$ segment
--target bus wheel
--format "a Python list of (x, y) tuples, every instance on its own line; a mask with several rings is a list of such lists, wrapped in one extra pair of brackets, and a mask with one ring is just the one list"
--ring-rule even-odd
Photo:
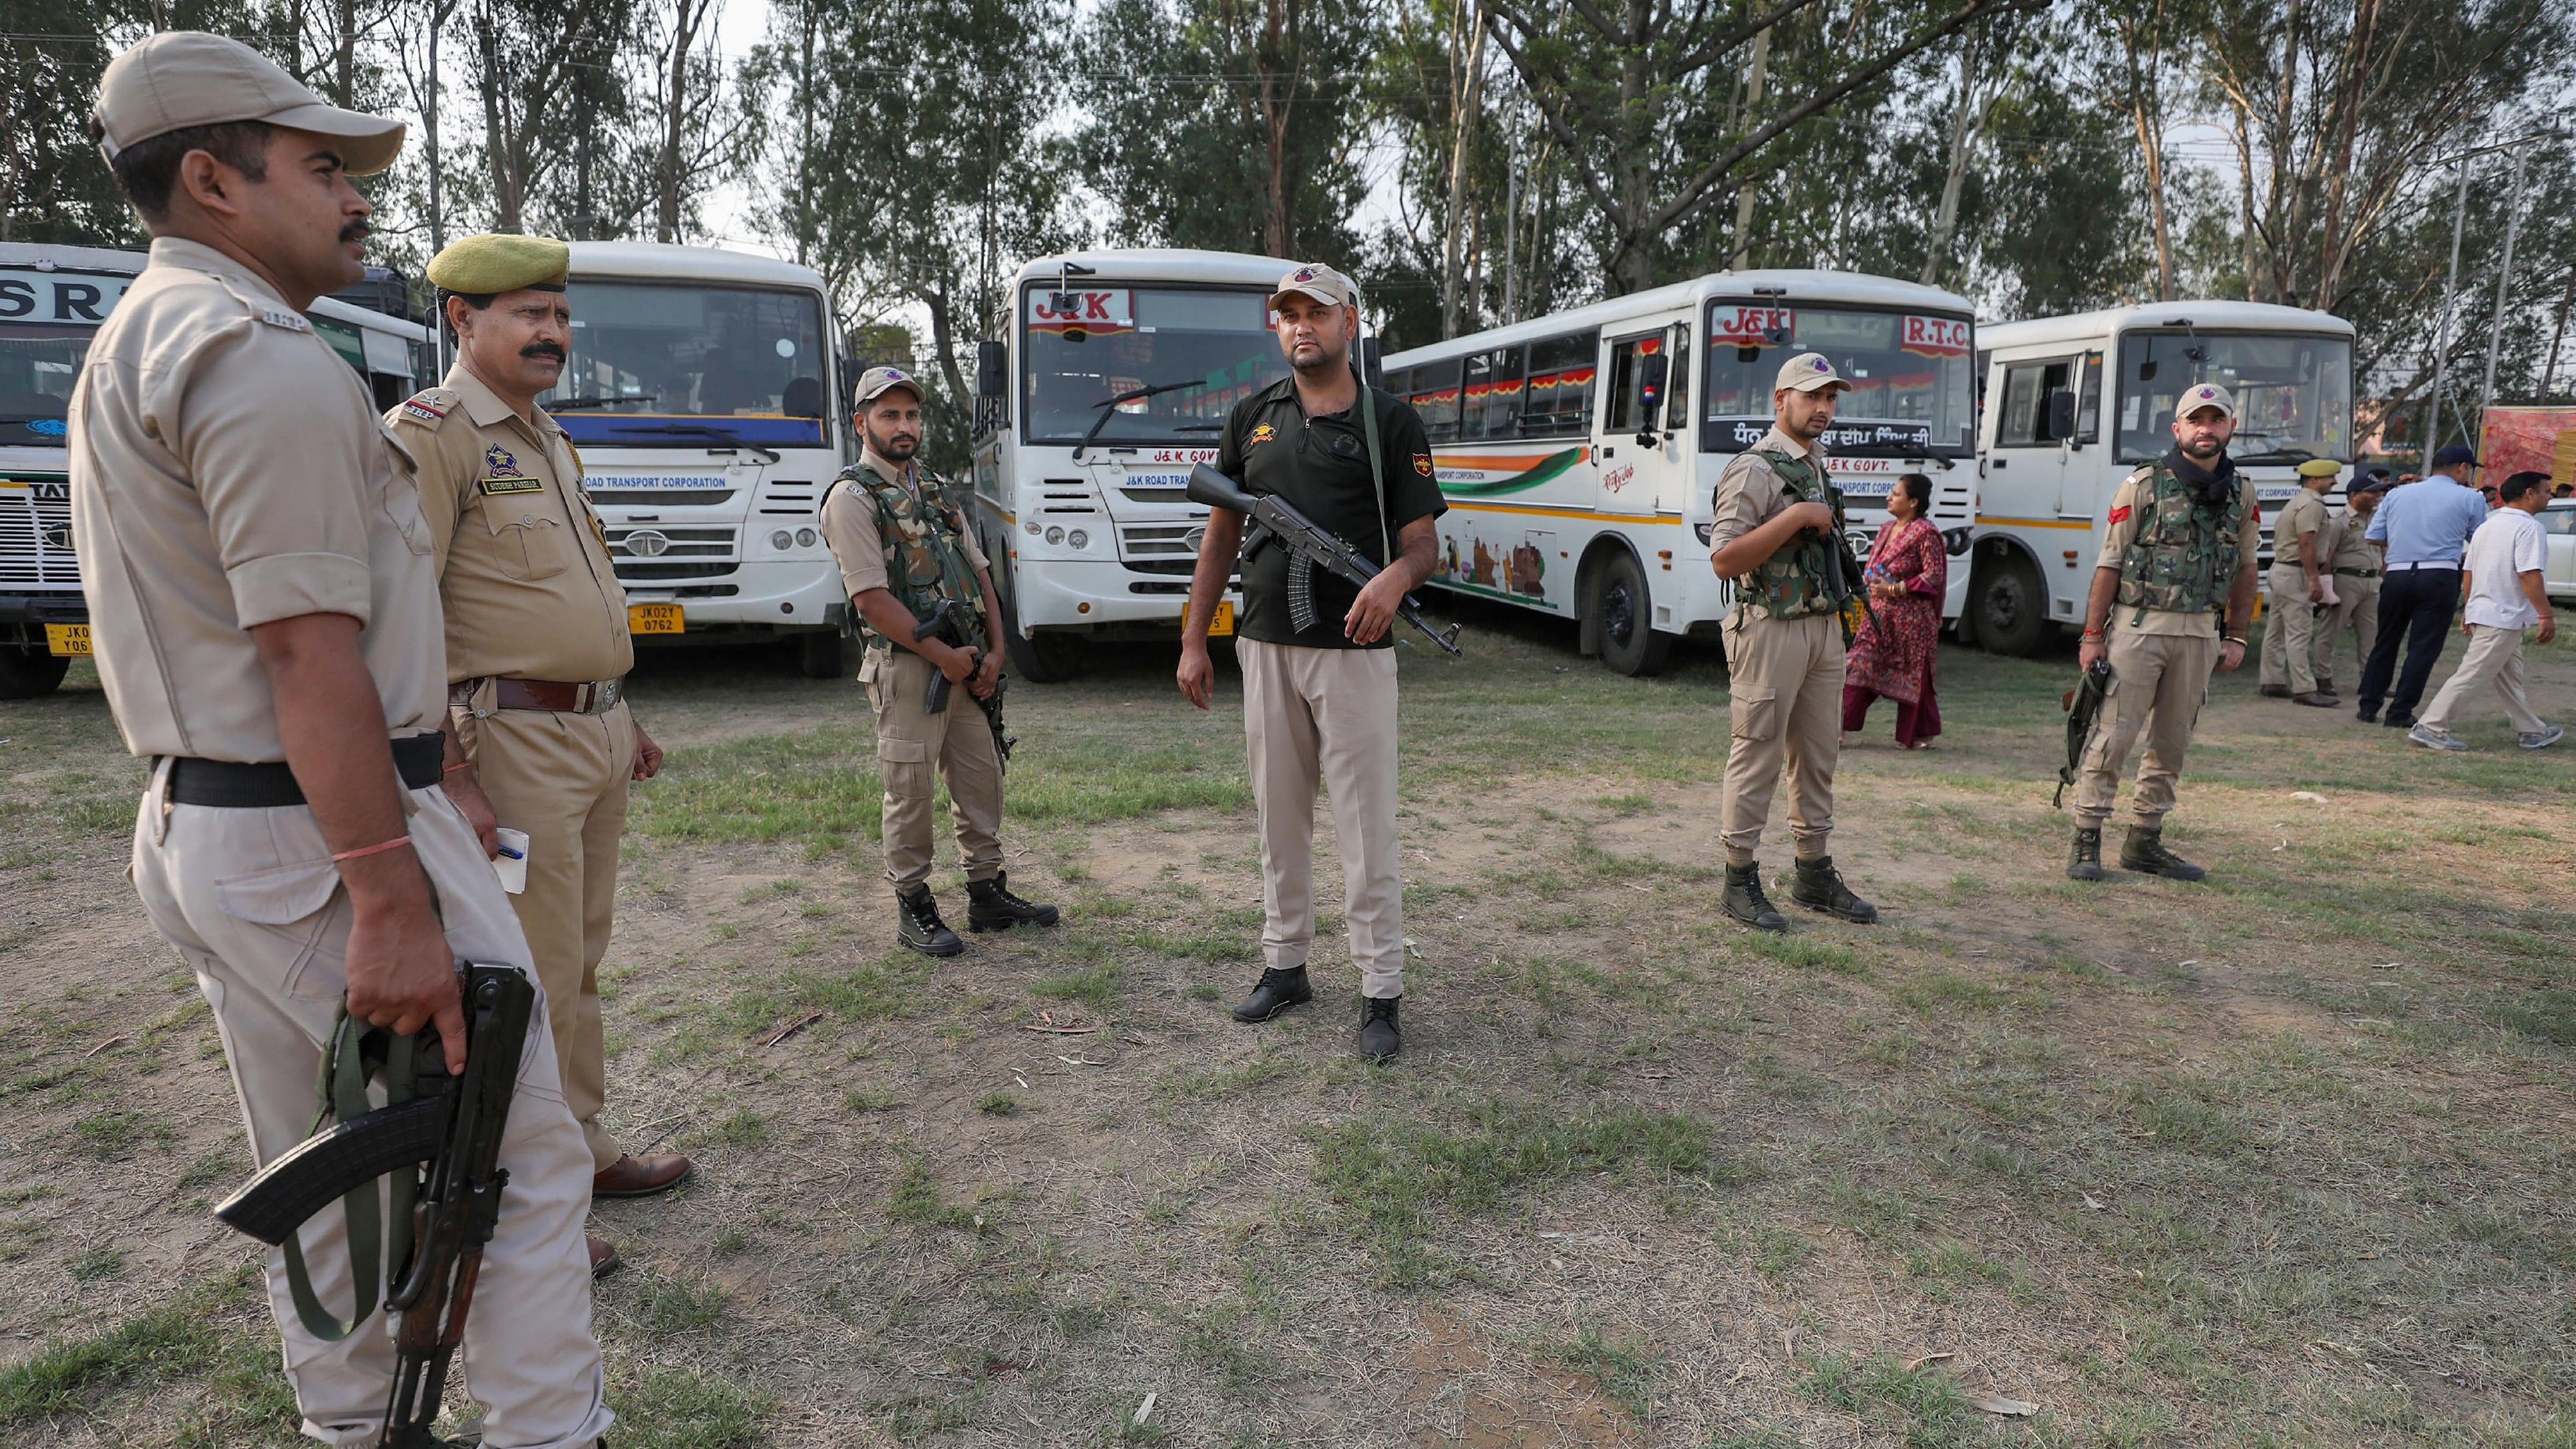
[(50, 654), (45, 648), (0, 644), (0, 699), (34, 698), (52, 693), (66, 675), (71, 659)]
[(2054, 630), (2046, 615), (2047, 591), (2034, 564), (2020, 553), (2010, 552), (1976, 570), (1969, 603), (1979, 644), (1992, 653), (2025, 658), (2039, 651)]
[(1655, 631), (1650, 624), (1651, 601), (1645, 578), (1635, 558), (1624, 550), (1613, 553), (1596, 572), (1585, 614), (1598, 621), (1602, 661), (1612, 670), (1626, 676), (1652, 676), (1664, 669), (1672, 646), (1670, 636)]
[(800, 674), (805, 678), (822, 679), (840, 677), (844, 671), (843, 635), (839, 630), (806, 632), (798, 636), (798, 662)]
[(1014, 673), (1031, 682), (1052, 683), (1070, 680), (1082, 672), (1087, 661), (1088, 641), (1080, 636), (1046, 631), (1024, 639), (1015, 628), (1006, 628), (1005, 640), (1007, 657)]

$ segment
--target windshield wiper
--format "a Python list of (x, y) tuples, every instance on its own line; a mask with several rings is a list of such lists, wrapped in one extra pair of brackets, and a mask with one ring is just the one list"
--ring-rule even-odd
[(608, 432), (622, 434), (645, 433), (695, 437), (714, 440), (725, 448), (748, 448), (762, 456), (764, 462), (775, 463), (781, 460), (778, 453), (762, 445), (745, 441), (732, 431), (709, 423), (691, 422), (664, 422), (660, 423), (610, 427)]
[(1193, 378), (1186, 380), (1142, 387), (1119, 394), (1095, 405), (1101, 413), (1073, 450), (1072, 462), (1081, 463), (1084, 450), (1097, 438), (1120, 404), (1192, 387), (1204, 386), (1204, 379)]
[(550, 412), (557, 412), (605, 407), (621, 403), (657, 401), (657, 394), (648, 394), (577, 397), (548, 404), (545, 409)]

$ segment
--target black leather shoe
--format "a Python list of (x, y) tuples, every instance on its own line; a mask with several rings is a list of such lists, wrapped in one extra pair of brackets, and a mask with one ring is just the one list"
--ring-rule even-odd
[(2287, 684), (2265, 684), (2260, 687), (2260, 694), (2264, 697), (2288, 698), (2292, 696), (2292, 689)]
[(2206, 878), (2206, 870), (2175, 855), (2162, 844), (2160, 830), (2133, 826), (2128, 831), (2120, 856), (2120, 865), (2123, 869), (2184, 881), (2198, 881)]
[(2106, 878), (2100, 859), (2101, 830), (2097, 827), (2075, 829), (2066, 874), (2071, 880), (2099, 881)]
[(1056, 906), (1035, 904), (1018, 897), (1007, 888), (1007, 872), (997, 872), (990, 880), (968, 882), (970, 931), (980, 932), (1006, 930), (1015, 925), (1055, 926), (1061, 917)]
[(1357, 1047), (1359, 1055), (1368, 1060), (1382, 1062), (1396, 1055), (1401, 1046), (1398, 1016), (1401, 998), (1364, 998)]
[(2366, 724), (2379, 724), (2379, 714), (2376, 708), (2366, 705), (2356, 708), (2356, 717), (2359, 722)]
[(1720, 904), (1723, 914), (1753, 928), (1774, 931), (1785, 931), (1786, 920), (1769, 902), (1761, 885), (1758, 862), (1741, 866), (1729, 865), (1725, 868), (1725, 884)]
[(2320, 690), (2296, 694), (2291, 697), (2294, 704), (2305, 706), (2323, 708), (2335, 708), (2340, 706), (2340, 699), (2329, 692)]
[(1811, 859), (1797, 858), (1792, 886), (1792, 900), (1803, 907), (1828, 914), (1849, 922), (1866, 924), (1876, 922), (1877, 908), (1851, 892), (1828, 855)]
[(1291, 1007), (1311, 1001), (1313, 993), (1304, 967), (1287, 969), (1265, 969), (1254, 989), (1231, 1010), (1237, 1020), (1248, 1023), (1266, 1022)]
[(900, 943), (907, 948), (934, 957), (955, 956), (963, 951), (963, 941), (941, 920), (934, 898), (926, 886), (898, 897)]

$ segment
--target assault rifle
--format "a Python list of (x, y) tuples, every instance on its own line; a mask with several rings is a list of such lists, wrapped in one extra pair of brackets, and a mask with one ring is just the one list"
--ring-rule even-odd
[[(918, 624), (913, 635), (916, 643), (938, 636), (955, 647), (981, 649), (989, 641), (963, 639), (961, 618), (969, 611), (958, 599), (942, 598), (936, 602), (929, 617)], [(1007, 680), (997, 674), (992, 695), (975, 701), (986, 716), (1000, 763), (1006, 768), (1015, 740), (1004, 735), (1003, 694)], [(934, 715), (946, 713), (952, 699), (952, 681), (934, 667), (925, 698), (925, 712)]]
[[(1318, 526), (1276, 494), (1250, 495), (1212, 468), (1201, 463), (1192, 468), (1185, 494), (1190, 501), (1247, 515), (1251, 523), (1243, 541), (1241, 558), (1248, 562), (1264, 548), (1275, 544), (1288, 552), (1288, 589), (1291, 624), (1301, 635), (1319, 622), (1313, 594), (1314, 572), (1319, 568), (1362, 588), (1378, 575), (1380, 567), (1335, 534)], [(1398, 613), (1451, 655), (1464, 655), (1455, 642), (1461, 626), (1453, 623), (1445, 635), (1430, 623), (1416, 599), (1407, 594), (1399, 604)]]
[(2061, 697), (2061, 707), (2069, 713), (2066, 729), (2066, 758), (2058, 773), (2059, 785), (2052, 799), (2052, 808), (2061, 807), (2064, 789), (2076, 782), (2082, 758), (2097, 723), (2101, 708), (2114, 677), (2108, 658), (2095, 662), (2083, 675), (2076, 686)]
[[(462, 1339), (484, 1248), (493, 1235), (508, 1174), (497, 1161), (536, 999), (535, 987), (512, 967), (460, 963), (459, 980), (468, 1049), (464, 1073), (451, 1076), (434, 1026), (403, 1037), (343, 1015), (322, 1078), (338, 1122), (274, 1160), (214, 1211), (225, 1224), (285, 1251), (290, 1289), (307, 1328), (328, 1341), (343, 1338), (372, 1315), (381, 1280), (386, 1308), (398, 1315), (396, 1372), (380, 1445), (384, 1449), (431, 1449), (448, 1366)], [(319, 1307), (295, 1237), (298, 1227), (337, 1198), (345, 1203), (357, 1298), (357, 1315), (344, 1324)], [(375, 1182), (390, 1175), (390, 1239), (380, 1236)], [(385, 1085), (388, 1105), (369, 1111), (365, 1082), (373, 1075)]]
[(1829, 555), (1825, 572), (1828, 593), (1837, 606), (1837, 613), (1846, 622), (1845, 637), (1846, 649), (1851, 645), (1856, 633), (1848, 627), (1850, 605), (1856, 595), (1863, 613), (1874, 628), (1883, 629), (1871, 603), (1865, 568), (1858, 560), (1847, 537), (1837, 531), (1828, 530), (1821, 541)]

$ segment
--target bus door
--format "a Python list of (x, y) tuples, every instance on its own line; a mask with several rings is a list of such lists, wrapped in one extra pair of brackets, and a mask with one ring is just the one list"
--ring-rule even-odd
[(1624, 335), (1613, 331), (1605, 340), (1605, 378), (1594, 446), (1598, 481), (1597, 509), (1605, 513), (1650, 517), (1659, 511), (1681, 514), (1695, 462), (1688, 439), (1687, 373), (1689, 322), (1677, 321)]

